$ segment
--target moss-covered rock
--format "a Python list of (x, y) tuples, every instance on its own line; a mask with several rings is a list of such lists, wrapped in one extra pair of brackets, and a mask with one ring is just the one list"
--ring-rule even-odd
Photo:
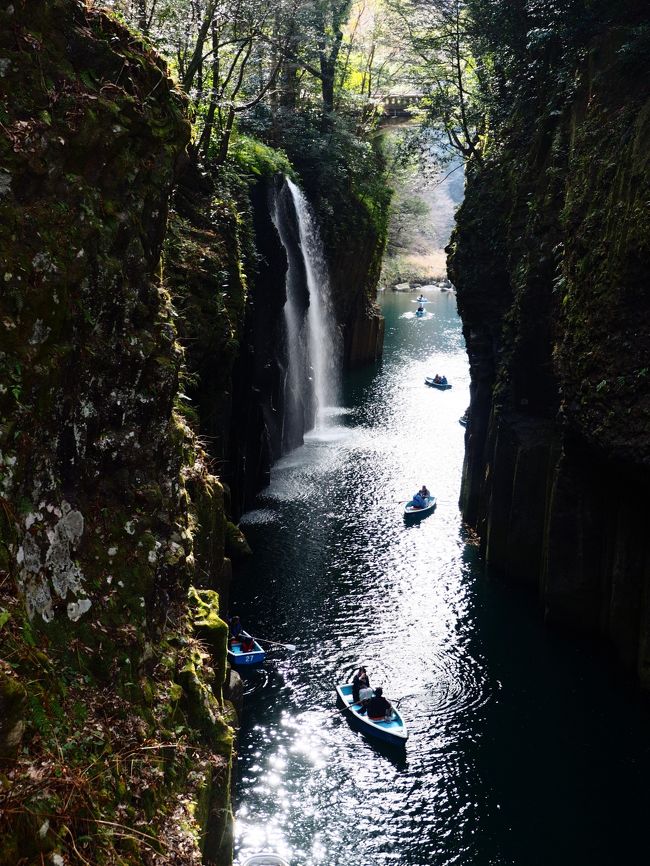
[[(178, 863), (195, 863), (210, 832), (228, 836), (227, 828), (200, 826), (191, 811), (203, 796), (201, 779), (210, 778), (215, 797), (227, 798), (232, 744), (229, 709), (222, 707), (213, 689), (214, 663), (194, 634), (186, 596), (197, 571), (210, 583), (224, 567), (223, 492), (183, 415), (176, 408), (182, 357), (170, 296), (161, 280), (159, 264), (174, 170), (190, 136), (184, 100), (150, 46), (109, 16), (74, 0), (17, 0), (0, 8), (0, 419), (0, 656), (12, 664), (0, 674), (2, 784), (13, 806), (0, 814), (0, 864), (41, 864), (49, 852), (67, 863), (131, 864), (168, 862), (171, 848)], [(177, 845), (184, 821), (199, 830)], [(223, 648), (217, 660), (221, 683), (226, 656)], [(227, 822), (228, 806), (217, 814)]]
[(212, 590), (190, 587), (189, 596), (194, 628), (198, 636), (206, 643), (210, 650), (215, 670), (214, 684), (213, 689), (218, 700), (222, 701), (222, 690), (226, 677), (226, 662), (228, 635), (228, 624), (219, 616), (220, 604), (218, 592)]
[(19, 750), (25, 729), (25, 717), (27, 698), (27, 691), (15, 676), (7, 664), (6, 669), (0, 668), (0, 760), (15, 758)]

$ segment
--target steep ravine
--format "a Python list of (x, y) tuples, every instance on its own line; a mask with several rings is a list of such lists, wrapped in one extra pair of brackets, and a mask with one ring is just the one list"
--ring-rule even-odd
[(646, 688), (650, 687), (650, 560), (646, 538), (650, 509), (650, 315), (647, 268), (650, 264), (650, 88), (645, 70), (648, 56), (647, 27), (611, 25), (591, 41), (574, 67), (554, 76), (563, 60), (550, 49), (542, 60), (548, 74), (533, 82), (537, 103), (513, 105), (499, 145), (487, 153), (484, 167), (471, 169), (450, 254), (451, 277), (456, 285), (472, 372), (471, 401), (461, 502), (465, 519), (478, 531), (489, 572), (529, 586), (539, 594), (548, 620), (603, 636)]

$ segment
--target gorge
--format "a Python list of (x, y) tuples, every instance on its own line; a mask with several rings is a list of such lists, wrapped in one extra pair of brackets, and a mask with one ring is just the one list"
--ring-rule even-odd
[[(472, 863), (607, 864), (642, 857), (647, 775), (649, 563), (643, 534), (648, 515), (648, 368), (649, 34), (645, 3), (574, 0), (556, 4), (478, 0), (421, 4), (280, 3), (272, 15), (258, 4), (179, 0), (5, 0), (0, 15), (0, 866), (229, 864), (265, 847), (283, 851), (295, 866), (316, 862), (370, 862), (373, 866)], [(434, 184), (463, 162), (467, 183), (448, 252), (455, 294), (431, 289), (427, 318), (415, 322), (409, 293), (377, 292), (390, 218), (399, 212), (400, 158), (413, 171), (409, 191), (435, 189), (420, 160), (431, 138), (415, 139), (396, 162), (382, 143), (382, 98), (406, 85), (423, 94), (417, 122), (451, 142), (453, 159)], [(400, 704), (413, 733), (406, 755), (385, 754), (349, 729), (333, 707), (333, 684), (362, 661)], [(236, 610), (259, 634), (299, 645), (295, 656), (270, 653), (265, 669), (243, 680), (226, 664), (227, 616)], [(424, 481), (440, 497), (437, 512), (417, 527), (403, 527), (398, 504)], [(446, 226), (460, 197), (428, 193)], [(454, 386), (443, 394), (422, 385), (435, 372), (445, 372)], [(457, 422), (470, 401), (466, 433)]]

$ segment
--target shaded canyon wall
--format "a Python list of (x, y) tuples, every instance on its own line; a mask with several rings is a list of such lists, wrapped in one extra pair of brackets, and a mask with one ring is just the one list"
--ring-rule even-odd
[[(200, 170), (185, 153), (190, 133), (184, 100), (151, 48), (105, 13), (89, 11), (79, 0), (18, 0), (0, 8), (0, 630), (0, 755), (3, 782), (0, 805), (0, 866), (61, 856), (68, 862), (163, 864), (173, 850), (175, 862), (229, 864), (232, 858), (231, 774), (236, 717), (230, 699), (235, 684), (226, 667), (226, 627), (218, 614), (226, 610), (233, 561), (248, 549), (234, 522), (265, 482), (282, 447), (283, 385), (289, 347), (281, 334), (287, 259), (269, 212), (280, 177), (246, 178)], [(372, 302), (381, 251), (381, 234), (362, 221), (340, 256), (335, 278), (349, 364), (376, 358), (382, 326)]]
[(224, 698), (226, 626), (217, 616), (218, 598), (213, 588), (223, 577), (225, 534), (223, 491), (204, 450), (176, 408), (182, 357), (173, 310), (159, 268), (175, 166), (190, 137), (184, 101), (151, 49), (112, 19), (73, 0), (17, 0), (0, 8), (0, 662), (0, 863), (140, 863), (197, 862), (231, 863), (232, 848), (229, 799), (233, 712)]
[[(650, 515), (650, 211), (650, 87), (646, 70), (650, 53), (646, 26), (605, 27), (564, 78), (548, 74), (536, 83), (539, 100), (528, 107), (514, 104), (499, 146), (487, 154), (484, 167), (469, 169), (465, 199), (450, 250), (450, 273), (455, 284), (471, 366), (471, 405), (461, 498), (464, 517), (478, 531), (488, 571), (532, 588), (540, 597), (548, 620), (604, 636), (646, 687), (650, 687), (650, 559), (646, 538)], [(546, 72), (558, 66), (550, 52)]]

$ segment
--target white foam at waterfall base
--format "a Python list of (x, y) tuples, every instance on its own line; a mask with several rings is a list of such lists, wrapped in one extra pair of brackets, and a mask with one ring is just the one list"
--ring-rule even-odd
[(317, 405), (315, 424), (316, 429), (327, 426), (332, 414), (331, 409), (337, 405), (339, 388), (340, 364), (340, 342), (336, 325), (325, 258), (315, 218), (303, 193), (288, 177), (286, 183), (293, 201), (298, 223), (300, 243), (305, 267), (309, 297), (309, 306), (307, 315), (308, 331), (307, 337), (309, 357), (313, 371), (313, 384)]

